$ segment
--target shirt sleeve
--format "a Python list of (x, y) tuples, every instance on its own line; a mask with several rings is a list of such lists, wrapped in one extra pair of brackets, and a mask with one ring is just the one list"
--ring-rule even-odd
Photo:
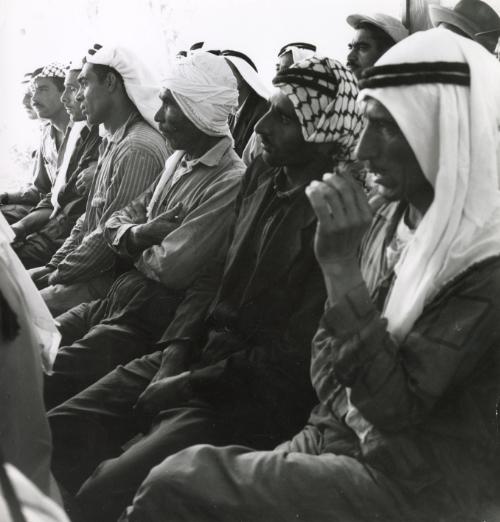
[[(399, 430), (419, 423), (450, 386), (455, 379), (462, 379), (475, 368), (479, 359), (492, 344), (491, 333), (495, 331), (495, 319), (498, 315), (498, 307), (488, 301), (486, 287), (479, 294), (477, 288), (472, 292), (450, 292), (426, 310), (400, 346), (393, 339), (387, 331), (387, 323), (371, 303), (367, 302), (362, 296), (367, 294), (355, 290), (332, 306), (328, 306), (314, 340), (314, 353), (327, 352), (332, 374), (332, 391), (336, 382), (351, 388), (350, 399), (368, 421), (381, 430)], [(324, 390), (317, 390), (319, 396), (324, 395)]]
[(199, 205), (187, 214), (179, 227), (166, 236), (161, 244), (152, 246), (144, 251), (136, 264), (137, 268), (149, 278), (156, 280), (173, 289), (185, 289), (192, 283), (208, 260), (215, 258), (218, 251), (224, 244), (232, 222), (235, 200), (241, 183), (241, 170), (235, 170), (227, 173), (225, 177), (210, 185)]
[(83, 226), (85, 218), (85, 213), (79, 217), (72, 229), (70, 234), (63, 244), (55, 253), (47, 265), (49, 267), (56, 269), (62, 260), (72, 251), (77, 248), (81, 241), (83, 237)]
[(146, 223), (147, 219), (147, 209), (157, 183), (155, 182), (149, 188), (125, 207), (112, 214), (110, 218), (106, 223), (103, 230), (104, 237), (108, 245), (117, 253), (123, 256), (130, 256), (126, 243), (126, 234), (129, 229), (136, 225)]
[(88, 280), (112, 269), (114, 262), (114, 254), (111, 248), (107, 245), (103, 233), (104, 224), (114, 212), (122, 208), (149, 186), (159, 174), (162, 166), (154, 155), (144, 150), (131, 147), (129, 143), (122, 143), (124, 148), (123, 155), (116, 159), (113, 177), (105, 192), (103, 210), (97, 227), (83, 237), (81, 243), (60, 262), (57, 269), (51, 276), (51, 284), (61, 283), (65, 284)]

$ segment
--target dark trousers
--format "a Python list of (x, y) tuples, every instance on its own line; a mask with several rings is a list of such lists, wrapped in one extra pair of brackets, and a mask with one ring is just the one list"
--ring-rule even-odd
[(0, 210), (6, 220), (10, 225), (15, 223), (27, 215), (34, 206), (31, 204), (7, 204), (3, 205), (0, 205)]
[[(193, 444), (208, 443), (216, 445), (239, 444), (253, 445), (253, 441), (262, 438), (263, 426), (259, 420), (262, 416), (260, 409), (235, 397), (229, 398), (222, 397), (217, 405), (201, 400), (195, 400), (161, 412), (152, 419), (134, 410), (137, 399), (160, 368), (161, 352), (155, 352), (116, 369), (96, 383), (49, 413), (49, 418), (53, 439), (53, 472), (60, 484), (71, 493), (77, 492), (76, 500), (89, 521), (115, 520), (126, 506), (132, 501), (134, 493), (152, 468), (174, 453)], [(140, 433), (145, 433), (144, 437), (124, 451), (123, 446)], [(276, 445), (277, 441), (270, 437), (265, 445), (269, 450)]]
[(61, 212), (51, 219), (39, 230), (30, 234), (21, 241), (13, 243), (13, 248), (22, 262), (26, 269), (47, 265), (55, 252), (59, 249), (69, 235), (76, 220), (73, 216), (71, 219)]
[(160, 284), (147, 278), (135, 269), (122, 275), (115, 281), (106, 298), (79, 305), (58, 317), (62, 339), (60, 348), (54, 364), (54, 374), (45, 377), (44, 391), (46, 408), (50, 409), (89, 386), (117, 367), (154, 350), (154, 345), (170, 322), (182, 297), (182, 292), (172, 291)]

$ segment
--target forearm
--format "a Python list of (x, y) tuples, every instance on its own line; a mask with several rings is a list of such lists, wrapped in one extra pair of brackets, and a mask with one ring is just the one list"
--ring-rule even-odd
[(13, 226), (14, 229), (19, 229), (19, 236), (24, 237), (29, 234), (35, 232), (44, 226), (49, 220), (51, 213), (51, 209), (47, 208), (40, 208), (32, 211)]

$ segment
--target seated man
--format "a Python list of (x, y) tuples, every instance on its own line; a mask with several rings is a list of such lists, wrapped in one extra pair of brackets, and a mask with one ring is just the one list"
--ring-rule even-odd
[(482, 0), (462, 0), (457, 3), (453, 9), (439, 5), (428, 5), (430, 20), (435, 28), (439, 26), (476, 41), (491, 53), (495, 53), (495, 51), (500, 33), (500, 16), (492, 7)]
[(125, 208), (113, 214), (104, 227), (104, 236), (111, 247), (136, 267), (118, 278), (104, 299), (80, 305), (58, 317), (62, 341), (51, 376), (47, 376), (45, 382), (46, 408), (52, 407), (92, 384), (117, 366), (151, 351), (167, 326), (184, 294), (208, 262), (224, 252), (234, 213), (234, 204), (245, 166), (233, 150), (227, 118), (237, 103), (236, 80), (224, 58), (202, 51), (176, 62), (161, 94), (162, 106), (156, 116), (160, 129), (172, 149), (178, 151), (169, 158), (160, 180)]
[(30, 102), (38, 117), (47, 121), (42, 129), (40, 144), (36, 156), (32, 181), (20, 190), (0, 193), (0, 210), (9, 224), (13, 224), (25, 216), (45, 196), (50, 193), (56, 178), (59, 157), (59, 153), (63, 153), (63, 140), (69, 121), (69, 117), (60, 99), (63, 91), (66, 66), (55, 62), (44, 66), (40, 72), (31, 80), (32, 96)]
[[(278, 62), (276, 65), (277, 72), (283, 71), (295, 63), (314, 56), (316, 51), (316, 46), (312, 44), (300, 42), (288, 44), (282, 47), (278, 54)], [(262, 145), (256, 132), (253, 132), (250, 136), (242, 153), (242, 159), (247, 166), (260, 154), (262, 153)]]
[(114, 212), (122, 208), (146, 189), (159, 175), (168, 154), (165, 142), (155, 128), (154, 115), (159, 105), (154, 77), (129, 50), (121, 47), (103, 47), (96, 45), (87, 55), (83, 68), (78, 78), (81, 88), (77, 98), (90, 125), (102, 124), (108, 136), (102, 146), (96, 173), (87, 201), (85, 214), (78, 219), (70, 235), (45, 266), (32, 269), (31, 274), (53, 315), (58, 315), (78, 304), (104, 297), (114, 280), (114, 253), (107, 245), (103, 236), (103, 225)]
[(349, 50), (347, 57), (347, 66), (359, 80), (364, 70), (369, 67), (373, 66), (378, 59), (390, 48), (409, 35), (407, 28), (402, 24), (400, 20), (388, 15), (379, 13), (368, 15), (354, 14), (347, 17), (347, 23), (356, 30), (351, 42), (348, 46)]
[(88, 172), (95, 173), (100, 142), (100, 138), (97, 125), (89, 127), (86, 122), (81, 109), (80, 102), (75, 99), (79, 88), (77, 79), (82, 67), (81, 62), (72, 63), (66, 72), (65, 85), (61, 100), (71, 120), (66, 132), (59, 156), (56, 178), (51, 189), (51, 193), (44, 197), (40, 203), (23, 218), (15, 223), (12, 227), (16, 235), (13, 247), (26, 268), (32, 268), (47, 263), (69, 234), (76, 221), (85, 210), (87, 195), (80, 192), (77, 186), (79, 176)]
[(43, 68), (44, 67), (36, 69), (32, 72), (25, 73), (25, 74), (21, 83), (24, 87), (23, 97), (22, 100), (22, 104), (29, 119), (32, 120), (38, 120), (38, 115), (32, 106), (32, 95), (33, 97), (32, 82), (33, 78), (42, 72)]
[(232, 135), (235, 143), (234, 148), (238, 155), (241, 156), (257, 122), (268, 109), (268, 99), (270, 94), (265, 86), (259, 78), (258, 71), (252, 60), (247, 56), (241, 52), (229, 50), (224, 50), (221, 54), (225, 57), (236, 78), (238, 87), (238, 109), (236, 113), (230, 115), (229, 122)]
[(499, 344), (500, 292), (500, 214), (498, 130), (500, 69), (494, 59), (478, 46), (445, 30), (438, 29), (416, 33), (390, 50), (361, 82), (367, 123), (357, 153), (377, 174), (381, 192), (389, 201), (373, 218), (363, 192), (340, 174), (328, 174), (308, 187), (308, 195), (319, 219), (314, 248), (325, 278), (328, 295), (326, 310), (313, 343), (311, 377), (320, 401), (302, 432), (272, 452), (256, 452), (240, 447), (215, 448), (201, 445), (182, 451), (153, 470), (139, 491), (126, 520), (131, 522), (297, 520), (322, 521), (433, 521), (484, 520), (480, 502), (498, 479), (496, 409), (500, 388)]
[[(159, 344), (164, 349), (120, 367), (76, 396), (49, 412), (54, 444), (53, 470), (56, 477), (70, 493), (75, 493), (89, 520), (115, 520), (152, 467), (174, 452), (198, 442), (249, 444), (257, 448), (270, 448), (302, 426), (315, 399), (308, 377), (311, 338), (317, 326), (325, 298), (324, 283), (312, 249), (316, 218), (304, 192), (305, 186), (332, 166), (350, 159), (362, 122), (355, 100), (357, 90), (354, 78), (343, 65), (327, 58), (315, 58), (289, 69), (285, 79), (278, 74), (274, 81), (279, 88), (271, 99), (271, 108), (256, 125), (256, 130), (262, 137), (265, 151), (246, 172), (236, 206), (237, 217), (221, 283), (206, 322), (175, 330), (170, 326)], [(122, 446), (141, 431), (146, 436), (123, 452)], [(191, 310), (196, 310), (197, 296), (193, 293)], [(186, 310), (184, 316), (189, 322), (193, 314)], [(200, 286), (200, 299), (206, 297)]]

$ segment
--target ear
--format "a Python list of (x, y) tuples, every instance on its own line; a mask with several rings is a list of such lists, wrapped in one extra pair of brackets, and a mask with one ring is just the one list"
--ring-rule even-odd
[(117, 76), (117, 75), (112, 72), (108, 72), (106, 76), (105, 83), (106, 86), (109, 92), (111, 93), (115, 91), (119, 88), (120, 84), (120, 82)]

